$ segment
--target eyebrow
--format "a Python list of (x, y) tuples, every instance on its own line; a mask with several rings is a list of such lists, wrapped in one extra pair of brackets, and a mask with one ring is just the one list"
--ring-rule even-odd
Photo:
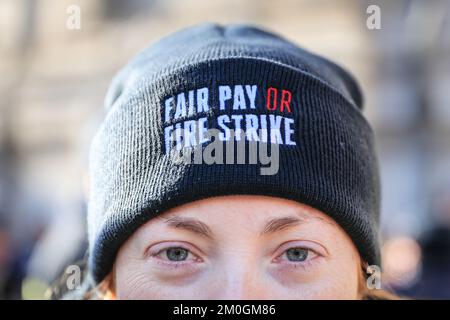
[[(211, 230), (206, 224), (196, 219), (187, 217), (180, 217), (176, 216), (178, 217), (173, 217), (166, 220), (165, 223), (170, 227), (187, 230), (208, 238), (213, 238)], [(300, 218), (293, 216), (285, 216), (287, 217), (276, 218), (269, 220), (260, 235), (265, 235), (289, 228), (304, 222), (304, 220)]]
[(206, 237), (208, 238), (212, 238), (212, 233), (209, 227), (204, 223), (198, 220), (193, 218), (181, 217), (173, 217), (166, 220), (167, 225), (171, 227), (188, 230)]
[(285, 216), (287, 217), (277, 218), (271, 219), (266, 225), (264, 229), (261, 233), (261, 235), (265, 235), (289, 228), (297, 225), (304, 221), (304, 220), (297, 217), (291, 216)]

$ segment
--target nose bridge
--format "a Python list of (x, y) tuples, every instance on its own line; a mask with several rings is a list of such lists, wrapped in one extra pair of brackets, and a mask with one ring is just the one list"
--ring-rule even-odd
[(239, 276), (233, 275), (228, 280), (224, 291), (225, 295), (225, 299), (249, 300), (254, 299), (260, 299), (261, 293), (261, 289), (257, 281), (255, 281), (254, 276), (248, 273), (240, 273)]
[(263, 281), (259, 267), (253, 259), (246, 257), (240, 259), (238, 258), (234, 259), (223, 266), (223, 286), (220, 291), (220, 299), (235, 299), (239, 300), (252, 299), (263, 299), (265, 294), (262, 282)]

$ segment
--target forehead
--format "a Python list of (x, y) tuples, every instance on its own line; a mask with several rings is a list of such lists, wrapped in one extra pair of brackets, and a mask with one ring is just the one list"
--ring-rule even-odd
[(295, 217), (304, 222), (311, 222), (315, 221), (333, 225), (337, 225), (334, 220), (324, 213), (316, 209), (298, 202), (280, 198), (266, 196), (250, 195), (234, 195), (230, 196), (213, 197), (193, 202), (171, 209), (155, 219), (155, 223), (161, 223), (178, 216), (184, 216), (198, 219), (208, 224), (223, 223), (237, 224), (238, 223), (247, 223), (253, 225), (266, 222), (272, 219), (291, 217)]
[(126, 243), (134, 243), (141, 252), (153, 241), (195, 241), (201, 241), (206, 245), (220, 244), (220, 246), (230, 246), (234, 248), (239, 245), (263, 244), (274, 239), (282, 239), (286, 241), (295, 239), (314, 241), (320, 243), (327, 248), (344, 249), (351, 247), (352, 242), (347, 234), (331, 217), (316, 209), (294, 201), (274, 197), (241, 195), (237, 196), (224, 196), (205, 199), (189, 203), (170, 210), (150, 220), (139, 228)]

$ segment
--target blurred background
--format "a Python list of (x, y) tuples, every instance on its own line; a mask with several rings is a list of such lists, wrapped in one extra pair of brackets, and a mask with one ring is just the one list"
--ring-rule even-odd
[[(104, 95), (114, 74), (140, 50), (165, 35), (184, 27), (205, 21), (222, 23), (245, 22), (261, 26), (281, 34), (296, 43), (337, 62), (353, 73), (360, 82), (365, 94), (365, 113), (374, 128), (377, 137), (382, 183), (383, 286), (412, 297), (429, 298), (450, 298), (450, 0), (398, 0), (374, 1), (291, 0), (275, 1), (253, 0), (59, 0), (0, 0), (0, 299), (43, 299), (49, 297), (47, 288), (65, 273), (69, 265), (81, 265), (86, 249), (85, 233), (87, 152), (91, 138), (101, 116)], [(379, 8), (379, 24), (373, 21)]]

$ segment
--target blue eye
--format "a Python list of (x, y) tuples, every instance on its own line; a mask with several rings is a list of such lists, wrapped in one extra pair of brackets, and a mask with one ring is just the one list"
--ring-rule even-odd
[(286, 256), (289, 261), (298, 262), (302, 262), (306, 260), (308, 258), (309, 250), (304, 248), (298, 247), (294, 247), (296, 248), (291, 248), (285, 251)]
[(171, 261), (182, 261), (186, 260), (189, 254), (189, 251), (183, 248), (179, 247), (172, 247), (174, 248), (169, 248), (165, 250), (167, 259)]

